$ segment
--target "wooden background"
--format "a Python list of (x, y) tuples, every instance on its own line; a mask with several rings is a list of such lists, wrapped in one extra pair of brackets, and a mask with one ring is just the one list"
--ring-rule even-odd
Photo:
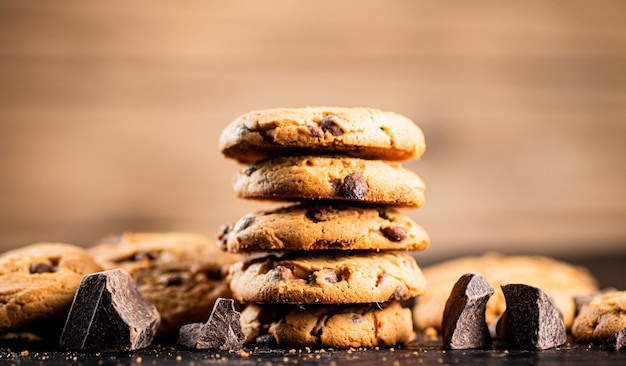
[(200, 1), (101, 1), (0, 1), (0, 246), (2, 250), (38, 241), (63, 241), (89, 246), (105, 234), (127, 230), (192, 231), (215, 237), (220, 227), (251, 211), (272, 207), (267, 203), (239, 201), (231, 190), (231, 177), (240, 166), (221, 157), (217, 149), (218, 134), (234, 117), (253, 109), (315, 105), (368, 106), (399, 112), (413, 118), (424, 130), (429, 148), (421, 160), (407, 164), (427, 182), (427, 205), (421, 210), (406, 211), (431, 233), (432, 247), (419, 255), (425, 261), (488, 250), (574, 256), (625, 254), (626, 246), (626, 1)]

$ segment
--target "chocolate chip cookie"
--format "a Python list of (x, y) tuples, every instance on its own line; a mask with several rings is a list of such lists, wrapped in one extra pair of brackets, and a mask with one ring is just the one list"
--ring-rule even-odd
[(228, 265), (241, 259), (238, 255), (222, 252), (216, 244), (201, 235), (188, 233), (125, 233), (121, 235), (105, 238), (102, 243), (90, 248), (90, 252), (106, 269), (124, 268), (132, 275), (142, 296), (155, 305), (161, 316), (161, 324), (158, 331), (157, 337), (176, 336), (180, 327), (185, 324), (206, 321), (217, 298), (222, 297), (230, 297), (230, 292), (225, 278)]
[(407, 216), (394, 209), (381, 206), (357, 206), (341, 204), (323, 204), (306, 203), (287, 206), (272, 210), (252, 213), (244, 216), (234, 224), (223, 226), (219, 243), (222, 249), (234, 252), (304, 250), (408, 250), (414, 251), (426, 249), (429, 244), (429, 237), (425, 230)]
[(237, 118), (224, 129), (219, 140), (219, 148), (225, 157), (235, 159), (242, 163), (251, 163), (271, 156), (331, 152), (367, 159), (394, 160), (404, 160), (420, 158), (425, 149), (424, 135), (421, 130), (413, 121), (399, 114), (367, 108), (308, 107), (306, 108), (278, 108), (249, 112)]
[(412, 208), (419, 208), (424, 204), (425, 198), (424, 194), (425, 184), (415, 173), (402, 167), (401, 163), (376, 160), (369, 160), (332, 155), (328, 156), (305, 156), (283, 156), (256, 162), (239, 172), (235, 177), (234, 190), (238, 197), (246, 199), (287, 200), (313, 200), (326, 199)]
[(619, 331), (626, 328), (626, 291), (617, 291), (608, 294), (597, 296), (588, 304), (584, 305), (578, 315), (575, 319), (571, 329), (573, 336), (582, 341), (605, 341)]
[(13, 329), (18, 329), (36, 321), (46, 319), (69, 310), (75, 293), (84, 275), (103, 270), (84, 249), (74, 245), (63, 243), (38, 243), (11, 250), (0, 254), (0, 330)]
[(234, 264), (230, 267), (230, 285), (234, 298), (242, 302), (290, 304), (337, 304), (385, 302), (395, 300), (403, 300), (420, 295), (425, 287), (425, 279), (414, 258), (408, 254), (381, 252), (338, 252), (321, 252), (314, 256), (305, 256), (295, 252), (290, 252), (282, 257), (268, 256)]
[(440, 330), (446, 301), (456, 281), (465, 273), (482, 274), (488, 282), (494, 289), (494, 294), (487, 303), (486, 310), (486, 320), (488, 324), (494, 323), (504, 311), (506, 307), (506, 302), (500, 285), (515, 283), (525, 284), (539, 288), (547, 294), (561, 313), (565, 325), (568, 330), (573, 321), (575, 313), (575, 305), (574, 296), (581, 294), (592, 293), (598, 291), (596, 279), (584, 268), (575, 266), (543, 256), (507, 256), (494, 253), (489, 253), (483, 256), (471, 257), (464, 257), (447, 261), (424, 268), (424, 273), (428, 281), (427, 289), (423, 295), (418, 298), (414, 311), (414, 320), (417, 328), (433, 327)]
[(248, 343), (255, 344), (257, 339), (267, 333), (280, 346), (293, 346), (297, 347), (312, 346), (323, 346), (340, 348), (359, 347), (383, 347), (409, 343), (415, 338), (410, 309), (402, 307), (397, 301), (384, 304), (345, 305), (323, 306), (267, 306), (249, 305), (242, 313), (242, 324)]

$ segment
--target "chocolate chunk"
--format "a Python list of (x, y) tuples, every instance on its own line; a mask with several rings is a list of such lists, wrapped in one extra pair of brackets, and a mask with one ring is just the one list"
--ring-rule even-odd
[(310, 332), (311, 336), (318, 337), (322, 335), (323, 326), (325, 325), (327, 320), (329, 319), (329, 315), (326, 314), (322, 314), (317, 320), (316, 324), (315, 325)]
[(381, 285), (389, 276), (390, 275), (385, 272), (382, 272), (377, 276), (377, 280), (375, 286), (377, 287)]
[(378, 210), (378, 214), (380, 218), (382, 218), (386, 220), (390, 220), (390, 217), (387, 210), (384, 208), (379, 208)]
[(323, 221), (327, 221), (327, 218), (325, 216), (323, 211), (319, 208), (310, 208), (305, 212), (305, 217), (314, 223), (323, 222)]
[(562, 317), (546, 294), (538, 288), (522, 284), (511, 284), (501, 286), (505, 297), (507, 307), (496, 325), (496, 337), (506, 343), (508, 347), (527, 350), (542, 350), (556, 347), (566, 343), (566, 332)]
[(243, 170), (243, 174), (247, 176), (251, 176), (254, 172), (258, 170), (258, 165), (256, 164), (252, 164), (248, 166)]
[(245, 338), (242, 327), (240, 313), (235, 310), (233, 299), (218, 298), (209, 317), (208, 321), (204, 324), (196, 323), (183, 326), (179, 331), (179, 336), (177, 344), (182, 347), (192, 349), (213, 349), (228, 350), (244, 344)]
[(359, 200), (363, 198), (369, 191), (369, 187), (363, 175), (359, 172), (355, 172), (346, 176), (343, 181), (339, 186), (338, 190), (338, 194), (343, 197), (347, 199)]
[(391, 241), (396, 242), (400, 242), (408, 237), (407, 236), (408, 231), (406, 228), (398, 226), (389, 226), (381, 228), (381, 231), (385, 237)]
[(343, 134), (343, 130), (341, 128), (336, 122), (337, 117), (332, 115), (330, 115), (323, 118), (320, 122), (320, 126), (324, 132), (329, 132), (334, 136), (339, 136)]
[(30, 269), (30, 273), (33, 274), (38, 273), (36, 274), (46, 273), (50, 273), (55, 272), (54, 268), (53, 267), (50, 263), (44, 262), (36, 262), (31, 264)]
[(316, 284), (320, 285), (327, 284), (332, 284), (336, 283), (340, 281), (337, 274), (333, 269), (324, 268), (319, 270), (312, 273), (309, 277), (309, 284)]
[(446, 349), (476, 349), (487, 348), (491, 346), (492, 341), (485, 318), (486, 303), (495, 291), (481, 274), (465, 274), (456, 282), (447, 300), (444, 310), (442, 324), (443, 347)]
[(137, 289), (135, 281), (126, 270), (118, 268), (84, 276), (76, 293), (60, 339), (60, 344), (62, 348), (77, 350), (112, 351), (131, 351), (149, 346), (160, 323), (160, 316), (155, 307), (143, 298)]
[(389, 301), (399, 300), (403, 300), (406, 299), (408, 292), (408, 288), (405, 286), (400, 285), (395, 289), (393, 294), (390, 296)]
[(320, 128), (314, 125), (311, 125), (307, 124), (306, 126), (310, 134), (311, 135), (317, 138), (319, 138), (323, 137), (324, 133), (324, 131)]
[(188, 275), (184, 273), (180, 272), (172, 272), (168, 273), (165, 273), (159, 277), (159, 282), (162, 284), (169, 287), (178, 286), (179, 286), (183, 285), (188, 278)]
[(623, 348), (626, 347), (626, 328), (623, 329), (615, 333), (610, 337), (605, 342), (608, 347), (616, 351), (618, 351)]
[(209, 269), (205, 271), (205, 276), (209, 279), (215, 281), (222, 281), (225, 275), (224, 271), (225, 272), (224, 268), (217, 266)]
[(147, 261), (155, 260), (158, 256), (158, 252), (148, 251), (146, 252), (141, 252), (135, 253), (135, 254), (132, 259), (134, 261), (138, 262), (146, 260)]
[(292, 276), (292, 272), (289, 268), (282, 266), (277, 266), (275, 269), (274, 279), (279, 282), (283, 283), (287, 283), (291, 278)]

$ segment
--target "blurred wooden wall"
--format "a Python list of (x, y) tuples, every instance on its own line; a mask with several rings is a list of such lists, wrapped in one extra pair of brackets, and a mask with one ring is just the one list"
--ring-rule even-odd
[(432, 247), (420, 255), (427, 259), (493, 250), (555, 254), (624, 253), (626, 244), (626, 1), (215, 1), (53, 2), (0, 0), (0, 248), (5, 249), (39, 241), (65, 241), (87, 246), (108, 233), (129, 230), (189, 230), (215, 237), (221, 225), (235, 220), (247, 212), (271, 207), (266, 203), (239, 201), (231, 190), (231, 177), (240, 166), (221, 157), (217, 149), (218, 133), (236, 116), (253, 109), (315, 105), (370, 106), (402, 113), (414, 119), (425, 131), (429, 148), (421, 160), (407, 164), (427, 181), (427, 206), (407, 213), (423, 224), (432, 236)]

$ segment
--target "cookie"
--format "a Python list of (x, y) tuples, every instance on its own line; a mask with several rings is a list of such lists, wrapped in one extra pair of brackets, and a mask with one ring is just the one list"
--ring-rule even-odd
[(376, 160), (369, 160), (331, 155), (327, 156), (318, 156), (303, 155), (299, 156), (286, 156), (263, 160), (252, 164), (237, 174), (234, 183), (234, 191), (238, 197), (246, 199), (281, 200), (293, 201), (326, 199), (412, 208), (419, 208), (424, 204), (425, 198), (424, 194), (425, 184), (415, 173), (402, 167), (401, 163)]
[(83, 248), (71, 244), (61, 243), (38, 243), (11, 250), (0, 254), (0, 329), (19, 329), (33, 322), (49, 318), (69, 310), (75, 293), (84, 275), (103, 270)]
[(254, 304), (248, 306), (242, 312), (242, 325), (248, 344), (259, 344), (255, 341), (266, 333), (270, 335), (278, 346), (287, 347), (324, 346), (338, 348), (361, 347), (386, 347), (408, 343), (415, 339), (410, 308), (404, 308), (397, 301), (392, 303), (373, 305), (374, 304), (334, 306), (315, 305), (302, 307), (290, 306), (266, 306), (262, 307)]
[(573, 336), (579, 340), (588, 342), (595, 341), (605, 341), (619, 331), (626, 328), (626, 291), (619, 291), (595, 297), (589, 304), (583, 306), (579, 314), (575, 319), (571, 329)]
[(492, 253), (481, 256), (473, 257), (464, 257), (447, 261), (424, 268), (424, 273), (428, 281), (428, 285), (425, 292), (418, 300), (414, 310), (414, 320), (417, 327), (421, 329), (432, 327), (441, 330), (442, 316), (446, 301), (456, 281), (465, 273), (482, 274), (488, 282), (494, 289), (494, 294), (487, 303), (486, 310), (486, 320), (488, 324), (494, 323), (506, 308), (505, 298), (500, 285), (515, 283), (525, 284), (539, 288), (547, 294), (561, 313), (565, 325), (568, 330), (573, 321), (575, 313), (575, 304), (574, 297), (579, 294), (583, 294), (597, 291), (597, 281), (586, 269), (546, 257), (538, 256), (508, 256)]
[(349, 253), (345, 252), (323, 252), (315, 256), (308, 256), (291, 252), (282, 257), (269, 256), (236, 263), (229, 268), (230, 284), (234, 298), (242, 302), (290, 304), (336, 304), (382, 302), (394, 300), (403, 300), (420, 295), (425, 287), (425, 279), (414, 258), (407, 254), (397, 253), (353, 252)]
[(219, 237), (219, 243), (222, 249), (234, 252), (312, 250), (399, 250), (414, 251), (426, 249), (429, 244), (429, 237), (425, 230), (407, 216), (394, 209), (385, 207), (359, 206), (330, 204), (296, 204), (272, 210), (252, 213), (245, 216), (233, 224), (224, 226)]
[(281, 108), (253, 111), (238, 117), (223, 130), (219, 140), (219, 149), (225, 157), (234, 159), (242, 163), (250, 163), (273, 156), (333, 152), (366, 159), (397, 160), (418, 159), (425, 150), (425, 142), (423, 132), (413, 121), (399, 114), (367, 108), (307, 107), (305, 108)]
[(180, 327), (185, 324), (197, 322), (205, 322), (208, 318), (215, 302), (220, 297), (230, 297), (230, 293), (225, 277), (228, 265), (241, 259), (238, 255), (222, 252), (215, 243), (200, 235), (188, 233), (126, 233), (107, 238), (101, 243), (89, 249), (90, 253), (100, 262), (105, 269), (125, 268), (137, 282), (137, 287), (143, 297), (156, 306), (161, 316), (161, 324), (158, 330), (158, 337), (176, 336)]

